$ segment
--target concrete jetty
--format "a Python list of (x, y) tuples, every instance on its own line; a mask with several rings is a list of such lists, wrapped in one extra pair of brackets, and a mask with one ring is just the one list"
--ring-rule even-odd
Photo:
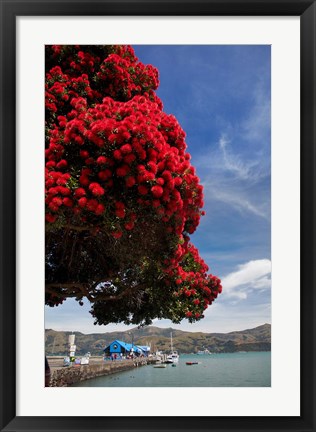
[(112, 361), (110, 360), (104, 361), (102, 357), (91, 357), (88, 365), (74, 365), (66, 367), (63, 367), (63, 357), (59, 357), (47, 356), (51, 371), (51, 376), (50, 387), (67, 387), (78, 382), (101, 376), (105, 376), (132, 369), (136, 367), (139, 367), (155, 363), (157, 359), (145, 358), (137, 358), (125, 360), (116, 360)]

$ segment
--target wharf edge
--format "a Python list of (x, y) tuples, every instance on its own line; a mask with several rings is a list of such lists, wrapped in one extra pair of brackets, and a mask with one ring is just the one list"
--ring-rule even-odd
[(156, 359), (139, 358), (124, 360), (104, 361), (102, 357), (91, 357), (89, 365), (75, 365), (67, 367), (63, 367), (63, 357), (55, 356), (49, 356), (47, 357), (51, 372), (51, 378), (49, 387), (67, 387), (79, 382), (98, 377), (110, 375), (150, 364), (156, 364)]

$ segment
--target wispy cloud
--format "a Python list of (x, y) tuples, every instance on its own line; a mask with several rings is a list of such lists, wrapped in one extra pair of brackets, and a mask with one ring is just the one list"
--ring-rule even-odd
[(235, 174), (240, 179), (248, 180), (253, 177), (253, 173), (251, 172), (251, 168), (255, 163), (250, 164), (246, 164), (239, 156), (232, 153), (229, 147), (230, 142), (227, 137), (224, 133), (220, 138), (219, 143), (219, 148), (222, 152), (223, 164), (223, 168)]
[(253, 201), (254, 199), (250, 193), (237, 185), (226, 182), (219, 182), (219, 178), (214, 181), (210, 179), (203, 182), (207, 196), (205, 200), (218, 201), (241, 213), (248, 213), (269, 220), (270, 216), (270, 212), (266, 201), (262, 200), (257, 203)]
[(270, 140), (271, 120), (271, 112), (270, 91), (266, 88), (262, 79), (261, 78), (255, 87), (253, 94), (253, 100), (254, 102), (251, 110), (248, 116), (242, 124), (241, 127), (243, 133), (246, 139), (250, 141), (255, 141)]
[(222, 277), (223, 292), (223, 296), (228, 297), (234, 297), (240, 300), (246, 299), (249, 293), (255, 290), (268, 290), (271, 286), (271, 261), (268, 259), (262, 259), (260, 260), (255, 260), (239, 265), (236, 271), (230, 273), (223, 278)]
[[(270, 221), (270, 148), (265, 144), (255, 146), (259, 149), (249, 148), (248, 137), (255, 132), (247, 128), (244, 135), (240, 132), (245, 130), (242, 128), (237, 132), (231, 129), (222, 132), (216, 144), (211, 146), (209, 152), (203, 154), (194, 161), (205, 188), (206, 199), (221, 202), (227, 206), (242, 213), (245, 212)], [(234, 151), (238, 148), (239, 152)]]

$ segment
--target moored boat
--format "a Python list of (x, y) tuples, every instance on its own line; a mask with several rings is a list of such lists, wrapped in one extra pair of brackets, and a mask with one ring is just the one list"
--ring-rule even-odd
[(177, 351), (173, 349), (172, 332), (171, 334), (171, 351), (169, 355), (168, 355), (166, 359), (166, 363), (178, 363), (179, 359), (179, 355)]
[(212, 354), (208, 349), (203, 349), (205, 350), (199, 350), (197, 353), (197, 355)]
[(177, 351), (174, 351), (172, 352), (168, 355), (166, 359), (166, 363), (178, 363), (179, 359), (179, 355), (178, 355)]

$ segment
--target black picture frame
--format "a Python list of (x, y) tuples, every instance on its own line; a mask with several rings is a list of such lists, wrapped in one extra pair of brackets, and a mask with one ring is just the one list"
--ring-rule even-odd
[[(0, 302), (0, 344), (0, 423), (1, 431), (174, 431), (178, 430), (205, 431), (235, 431), (239, 430), (264, 431), (316, 431), (315, 368), (316, 360), (315, 295), (315, 204), (315, 172), (316, 154), (315, 150), (316, 76), (316, 6), (314, 1), (305, 0), (213, 0), (161, 0), (149, 1), (107, 0), (77, 1), (0, 0), (1, 8), (1, 101), (0, 186), (1, 190), (0, 239), (0, 275), (1, 279)], [(89, 417), (41, 417), (40, 412), (37, 417), (20, 417), (16, 415), (16, 291), (16, 172), (15, 123), (16, 97), (15, 82), (16, 60), (16, 16), (95, 16), (99, 15), (156, 16), (299, 16), (301, 25), (301, 181), (300, 187), (301, 195), (301, 258), (300, 262), (301, 280), (301, 394), (301, 415), (297, 417), (195, 417)]]

